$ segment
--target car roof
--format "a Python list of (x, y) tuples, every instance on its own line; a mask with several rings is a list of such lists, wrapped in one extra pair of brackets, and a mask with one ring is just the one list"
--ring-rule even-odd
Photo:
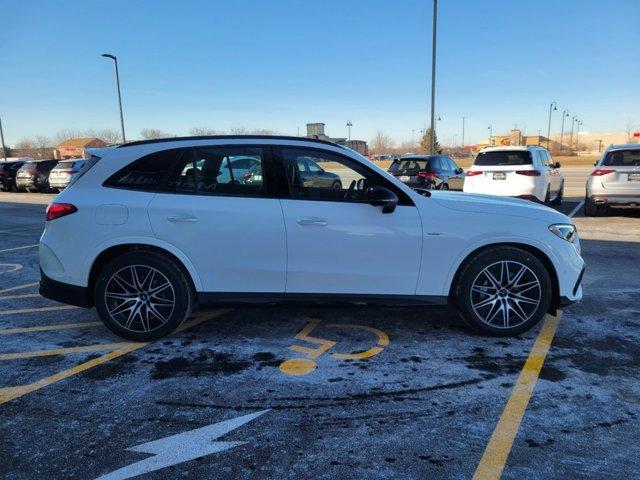
[(427, 160), (440, 156), (446, 156), (437, 154), (433, 155), (409, 154), (410, 155), (405, 155), (398, 159), (399, 160), (408, 160), (412, 159), (423, 160)]
[(626, 150), (640, 150), (640, 144), (618, 144), (616, 145), (610, 145), (607, 149), (607, 151)]
[(136, 141), (123, 144), (115, 148), (121, 149), (134, 146), (162, 143), (180, 142), (202, 140), (220, 140), (231, 139), (235, 140), (239, 139), (256, 140), (293, 141), (310, 142), (336, 146), (345, 149), (345, 147), (336, 143), (329, 141), (315, 138), (307, 137), (268, 135), (213, 135), (211, 136), (193, 136), (177, 137), (156, 139)]
[(538, 149), (546, 150), (545, 148), (540, 146), (534, 145), (529, 145), (527, 146), (506, 146), (486, 147), (482, 149), (479, 153), (485, 152), (500, 151), (528, 151)]

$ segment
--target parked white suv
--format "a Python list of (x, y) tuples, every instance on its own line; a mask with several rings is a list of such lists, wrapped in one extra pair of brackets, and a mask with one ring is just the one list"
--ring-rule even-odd
[[(345, 302), (393, 305), (444, 305), (452, 301), (469, 324), (491, 334), (512, 335), (531, 328), (549, 311), (581, 299), (583, 263), (576, 229), (569, 218), (547, 207), (518, 200), (435, 191), (413, 190), (352, 150), (328, 142), (292, 137), (223, 136), (141, 141), (95, 153), (73, 183), (48, 206), (46, 228), (40, 241), (41, 294), (51, 299), (85, 307), (95, 306), (104, 323), (121, 337), (137, 340), (153, 340), (174, 331), (199, 303)], [(242, 181), (233, 172), (234, 161), (240, 157), (253, 159), (260, 164), (260, 175), (250, 174), (251, 180)], [(312, 162), (322, 167), (313, 173), (301, 171)], [(322, 181), (322, 176), (341, 179), (340, 185)]]
[(470, 193), (481, 193), (522, 198), (545, 203), (562, 204), (564, 189), (564, 178), (560, 171), (560, 164), (553, 161), (549, 152), (544, 148), (536, 146), (510, 146), (506, 147), (491, 147), (481, 150), (467, 173), (462, 191)]

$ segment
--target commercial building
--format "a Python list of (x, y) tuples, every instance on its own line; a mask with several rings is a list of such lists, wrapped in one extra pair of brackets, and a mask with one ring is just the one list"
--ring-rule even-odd
[(85, 148), (97, 148), (106, 147), (107, 145), (103, 140), (96, 138), (77, 138), (75, 139), (69, 139), (58, 145), (54, 151), (54, 158), (58, 159), (81, 158), (85, 157)]
[[(530, 145), (547, 147), (547, 137), (540, 135), (523, 135), (520, 129), (512, 129), (508, 135), (492, 135), (490, 139), (478, 141), (476, 146), (478, 150), (490, 146), (530, 146)], [(557, 150), (559, 146), (559, 143), (552, 139), (548, 143), (548, 148), (553, 151)]]
[(325, 134), (325, 123), (306, 123), (307, 133), (306, 137), (320, 139), (330, 141), (339, 145), (343, 145), (356, 151), (363, 155), (368, 155), (368, 146), (365, 140), (350, 140), (346, 138), (338, 138), (330, 137)]

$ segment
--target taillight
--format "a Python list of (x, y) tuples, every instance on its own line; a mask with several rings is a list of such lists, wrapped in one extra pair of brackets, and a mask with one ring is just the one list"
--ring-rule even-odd
[(252, 174), (250, 172), (246, 172), (243, 174), (243, 178), (245, 179), (249, 179), (250, 178)]
[(615, 170), (611, 169), (595, 169), (591, 174), (591, 176), (601, 176), (615, 172)]
[(72, 214), (78, 211), (77, 207), (71, 204), (61, 203), (52, 203), (47, 207), (46, 212), (46, 221), (48, 221), (60, 218), (64, 216)]
[(477, 170), (469, 170), (466, 175), (469, 176), (474, 176), (478, 175), (483, 174), (483, 171)]
[(537, 170), (518, 170), (514, 172), (517, 174), (527, 176), (536, 176), (536, 177), (541, 175), (541, 172)]
[(418, 172), (417, 175), (417, 177), (426, 178), (437, 178), (437, 174), (432, 172)]

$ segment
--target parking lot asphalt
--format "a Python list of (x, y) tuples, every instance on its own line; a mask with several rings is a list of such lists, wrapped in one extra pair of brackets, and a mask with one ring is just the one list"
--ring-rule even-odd
[[(516, 339), (479, 336), (461, 325), (453, 310), (422, 308), (240, 308), (197, 312), (181, 332), (151, 344), (134, 344), (118, 338), (101, 325), (95, 311), (69, 307), (46, 300), (37, 294), (38, 265), (36, 244), (43, 227), (44, 205), (0, 203), (0, 459), (0, 477), (10, 479), (115, 478), (176, 479), (422, 478), (531, 479), (599, 478), (636, 479), (640, 474), (640, 308), (640, 213), (621, 210), (606, 218), (576, 218), (587, 266), (584, 300)], [(573, 198), (560, 208), (568, 214), (581, 198)]]

